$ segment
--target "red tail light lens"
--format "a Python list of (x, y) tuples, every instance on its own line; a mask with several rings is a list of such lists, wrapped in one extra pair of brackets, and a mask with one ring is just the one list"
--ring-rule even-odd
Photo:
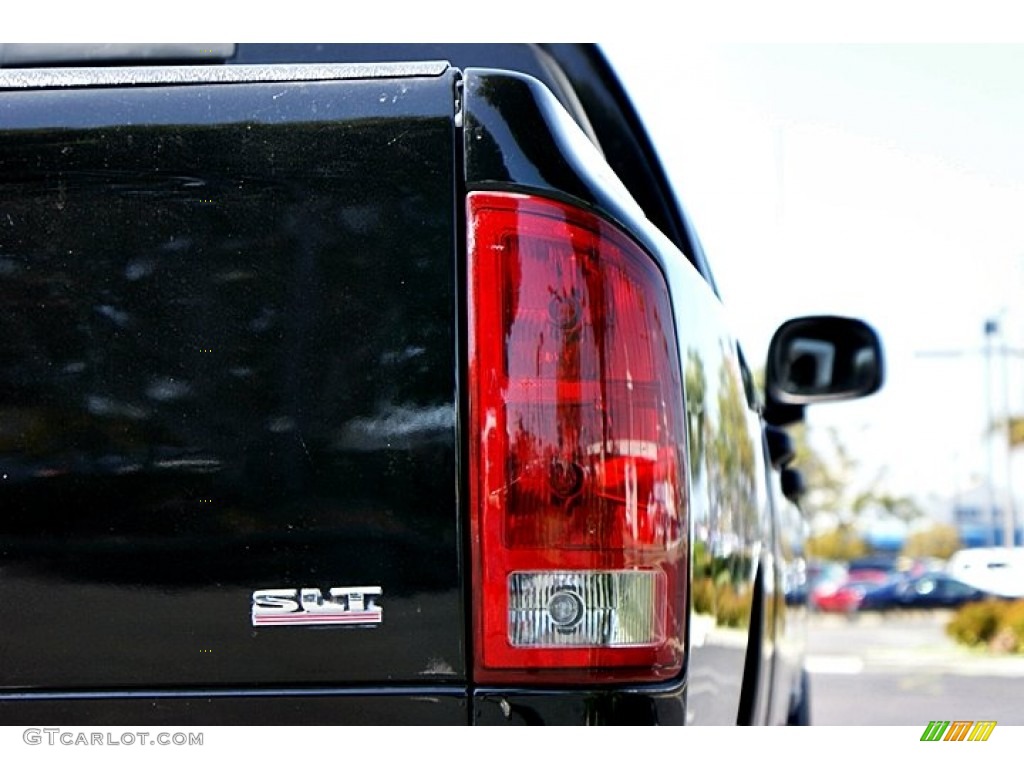
[(471, 490), (474, 573), (475, 674), (478, 682), (536, 682), (651, 681), (675, 676), (682, 666), (687, 542), (683, 394), (673, 320), (665, 279), (649, 256), (614, 226), (590, 213), (559, 202), (513, 194), (475, 192), (468, 195), (469, 251)]

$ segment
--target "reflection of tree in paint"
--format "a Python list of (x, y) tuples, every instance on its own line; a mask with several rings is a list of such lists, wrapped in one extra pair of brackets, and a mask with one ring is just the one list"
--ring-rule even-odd
[(693, 482), (698, 482), (702, 474), (704, 463), (705, 431), (708, 416), (705, 401), (707, 384), (702, 357), (696, 350), (691, 348), (687, 352), (684, 380), (689, 446), (689, 465)]
[(719, 473), (719, 497), (722, 501), (733, 526), (739, 526), (743, 523), (755, 524), (757, 516), (755, 458), (754, 446), (750, 436), (749, 412), (744, 391), (738, 376), (724, 359), (719, 371), (718, 410), (718, 423), (711, 447)]

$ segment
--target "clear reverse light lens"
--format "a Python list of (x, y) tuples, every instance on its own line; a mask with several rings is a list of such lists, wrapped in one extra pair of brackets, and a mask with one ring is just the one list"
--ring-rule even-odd
[(656, 618), (661, 614), (657, 609), (659, 572), (654, 571), (589, 571), (585, 572), (516, 572), (509, 575), (509, 642), (516, 647), (623, 647), (653, 645), (662, 641), (663, 630)]

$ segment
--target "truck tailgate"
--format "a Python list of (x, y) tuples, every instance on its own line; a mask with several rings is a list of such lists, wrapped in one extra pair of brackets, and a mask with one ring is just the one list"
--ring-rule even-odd
[(23, 81), (4, 72), (0, 129), (0, 575), (0, 688), (16, 690), (233, 689), (281, 686), (363, 687), (456, 684), (466, 679), (458, 513), (455, 115), (457, 72), (442, 65), (383, 68), (288, 67), (154, 69), (133, 83), (112, 69)]

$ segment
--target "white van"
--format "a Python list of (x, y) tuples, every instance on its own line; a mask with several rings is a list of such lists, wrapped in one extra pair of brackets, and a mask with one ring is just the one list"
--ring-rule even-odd
[(991, 547), (963, 549), (957, 552), (949, 559), (946, 570), (951, 575), (967, 584), (1000, 596), (1011, 597), (1024, 597), (1024, 548)]

